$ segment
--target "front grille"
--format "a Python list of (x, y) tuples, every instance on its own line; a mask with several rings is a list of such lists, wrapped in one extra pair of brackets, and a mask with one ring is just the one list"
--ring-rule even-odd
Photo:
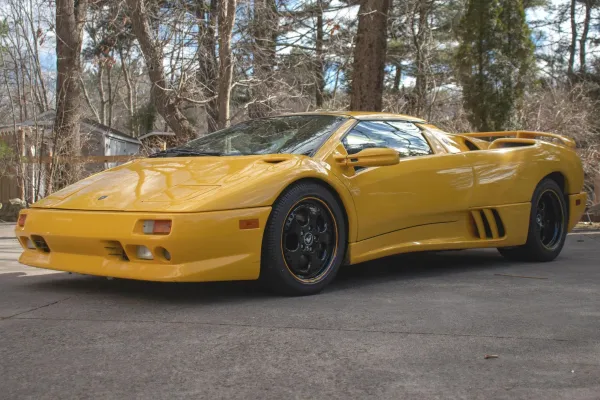
[(120, 242), (116, 241), (107, 241), (105, 247), (104, 247), (110, 257), (111, 256), (116, 257), (123, 261), (129, 261), (129, 259), (123, 247)]
[(31, 235), (31, 239), (38, 250), (42, 251), (46, 253), (50, 253), (51, 250), (46, 242), (43, 237), (35, 235)]

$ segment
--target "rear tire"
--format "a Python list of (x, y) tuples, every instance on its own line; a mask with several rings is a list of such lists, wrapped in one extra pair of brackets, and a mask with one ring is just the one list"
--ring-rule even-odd
[(347, 245), (347, 232), (344, 212), (336, 197), (326, 188), (314, 182), (302, 182), (289, 187), (275, 203), (265, 229), (262, 248), (260, 281), (269, 289), (280, 294), (294, 296), (311, 295), (320, 292), (334, 279), (345, 256)]
[(544, 179), (535, 190), (531, 202), (532, 206), (530, 216), (527, 242), (523, 246), (504, 248), (498, 248), (499, 252), (508, 260), (516, 261), (548, 262), (555, 259), (561, 252), (565, 242), (567, 233), (568, 210), (563, 191), (556, 182), (550, 179)]

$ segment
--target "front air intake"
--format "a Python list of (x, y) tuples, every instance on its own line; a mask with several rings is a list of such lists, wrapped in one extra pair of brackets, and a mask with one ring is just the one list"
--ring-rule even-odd
[(104, 248), (107, 252), (107, 256), (115, 257), (123, 261), (129, 261), (129, 259), (123, 247), (120, 242), (116, 241), (109, 241), (105, 244)]
[(41, 251), (46, 253), (50, 253), (51, 250), (43, 237), (36, 235), (32, 235), (31, 238), (36, 248)]

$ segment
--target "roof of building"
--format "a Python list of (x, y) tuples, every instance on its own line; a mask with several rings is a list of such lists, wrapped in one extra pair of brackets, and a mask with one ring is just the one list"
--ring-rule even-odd
[[(138, 139), (121, 131), (98, 122), (84, 116), (80, 121), (82, 125), (86, 125), (91, 128), (104, 132), (110, 137), (138, 144), (140, 143)], [(54, 110), (49, 110), (45, 112), (36, 116), (36, 117), (16, 124), (17, 127), (32, 127), (37, 126), (52, 127), (54, 123), (56, 111)], [(15, 125), (11, 124), (9, 125), (0, 126), (0, 133), (12, 132)]]
[(139, 140), (142, 140), (150, 137), (163, 136), (175, 136), (175, 133), (173, 132), (161, 131), (152, 131), (140, 136), (139, 135)]

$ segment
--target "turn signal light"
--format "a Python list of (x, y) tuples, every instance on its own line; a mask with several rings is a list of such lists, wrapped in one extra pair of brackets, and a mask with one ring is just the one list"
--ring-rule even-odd
[(146, 220), (143, 224), (143, 231), (145, 234), (166, 235), (170, 234), (172, 225), (172, 220)]
[(243, 230), (250, 229), (255, 229), (259, 228), (259, 220), (257, 219), (251, 219), (247, 220), (240, 220), (239, 223), (239, 229)]
[(20, 214), (18, 218), (18, 226), (20, 227), (24, 227), (26, 220), (27, 214)]

